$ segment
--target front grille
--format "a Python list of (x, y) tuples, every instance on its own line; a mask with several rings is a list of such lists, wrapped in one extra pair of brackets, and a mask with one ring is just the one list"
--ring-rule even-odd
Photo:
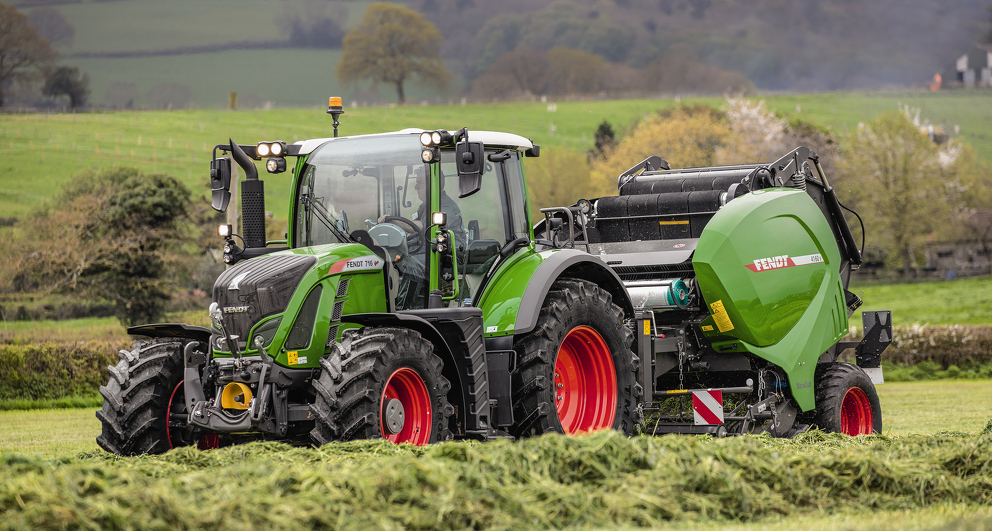
[(342, 278), (339, 283), (336, 293), (335, 298), (342, 298), (347, 295), (348, 287), (350, 282), (350, 278)]
[(283, 312), (303, 276), (316, 262), (316, 256), (280, 255), (278, 256), (263, 256), (239, 263), (221, 274), (215, 283), (213, 291), (213, 300), (220, 305), (224, 314), (224, 324), (230, 334), (239, 336), (240, 342), (247, 341), (249, 332), (252, 326), (264, 317)]
[(334, 303), (332, 314), (331, 321), (340, 321), (343, 311), (343, 307), (346, 301), (347, 300), (341, 300)]

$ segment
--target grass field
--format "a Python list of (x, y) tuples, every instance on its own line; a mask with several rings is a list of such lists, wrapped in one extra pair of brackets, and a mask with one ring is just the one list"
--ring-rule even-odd
[[(580, 527), (588, 529), (839, 529), (988, 529), (992, 521), (992, 435), (978, 435), (990, 414), (992, 381), (886, 385), (879, 387), (888, 426), (884, 436), (853, 438), (812, 433), (788, 440), (753, 437), (715, 439), (703, 436), (625, 437), (612, 432), (580, 437), (549, 436), (517, 442), (456, 442), (417, 448), (370, 441), (334, 444), (316, 449), (264, 442), (204, 452), (187, 448), (161, 455), (119, 459), (98, 449), (93, 440), (100, 428), (92, 410), (5, 412), (0, 414), (0, 529), (139, 527), (157, 529), (193, 528), (448, 529), (480, 528), (497, 529)], [(962, 402), (973, 404), (971, 410), (961, 410)]]
[[(331, 136), (331, 122), (321, 106), (328, 93), (319, 88), (312, 101), (315, 107), (261, 111), (225, 111), (187, 110), (78, 114), (0, 115), (0, 209), (7, 216), (23, 216), (41, 201), (51, 198), (60, 184), (81, 170), (115, 164), (134, 165), (147, 171), (160, 171), (175, 175), (200, 195), (206, 192), (211, 147), (233, 137), (242, 144), (275, 139), (290, 141)], [(342, 120), (342, 134), (361, 134), (395, 130), (411, 127), (456, 129), (465, 126), (481, 130), (500, 130), (518, 133), (549, 149), (563, 147), (583, 151), (592, 147), (595, 128), (605, 119), (617, 126), (633, 123), (637, 118), (676, 105), (672, 99), (559, 102), (553, 113), (542, 103), (513, 103), (349, 108)], [(986, 134), (986, 125), (992, 118), (992, 99), (982, 92), (931, 94), (913, 93), (837, 94), (766, 97), (769, 106), (785, 115), (797, 115), (802, 118), (840, 132), (852, 130), (857, 123), (904, 103), (927, 105), (923, 116), (940, 124), (947, 120), (960, 121), (961, 135), (987, 161), (992, 161), (992, 134)], [(285, 174), (267, 178), (268, 207), (278, 219), (285, 219), (289, 177)], [(682, 103), (720, 106), (722, 98), (681, 99)], [(190, 59), (188, 63), (203, 69), (203, 78), (209, 78), (209, 60)], [(284, 79), (280, 75), (268, 81), (245, 77), (241, 87)], [(164, 64), (160, 69), (165, 77), (177, 66)], [(304, 75), (325, 76), (330, 66)], [(214, 87), (226, 96), (229, 87)]]
[[(992, 381), (958, 380), (929, 382), (889, 383), (878, 387), (883, 413), (883, 434), (889, 436), (930, 435), (945, 432), (979, 433), (992, 418)], [(16, 451), (49, 458), (69, 457), (81, 452), (98, 451), (95, 440), (100, 431), (100, 424), (94, 415), (94, 410), (84, 409), (58, 410), (0, 411), (0, 423), (5, 429), (0, 432), (0, 452)]]
[(876, 310), (893, 310), (893, 324), (961, 324), (988, 325), (992, 323), (992, 277), (985, 276), (943, 281), (881, 285), (852, 283), (851, 290), (863, 299), (864, 305), (850, 318), (850, 326), (861, 327), (861, 311)]

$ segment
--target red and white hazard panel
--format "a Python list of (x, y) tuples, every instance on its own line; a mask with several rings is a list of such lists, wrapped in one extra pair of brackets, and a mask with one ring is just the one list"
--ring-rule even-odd
[(715, 425), (724, 424), (724, 414), (721, 390), (700, 390), (696, 391), (692, 391), (694, 420), (696, 425)]

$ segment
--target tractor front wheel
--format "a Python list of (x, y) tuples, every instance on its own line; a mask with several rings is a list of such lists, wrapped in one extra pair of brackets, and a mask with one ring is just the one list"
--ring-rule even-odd
[(514, 345), (518, 358), (518, 367), (512, 378), (515, 422), (512, 431), (518, 437), (554, 432), (569, 434), (615, 429), (630, 435), (639, 419), (635, 400), (643, 391), (635, 378), (638, 361), (630, 349), (632, 334), (623, 324), (623, 311), (613, 303), (610, 294), (591, 282), (572, 279), (560, 279), (554, 283), (545, 300), (535, 329), (522, 337)]
[(190, 339), (159, 338), (146, 342), (139, 342), (131, 351), (120, 351), (118, 365), (109, 367), (110, 380), (98, 390), (104, 398), (103, 408), (95, 414), (102, 424), (102, 434), (96, 439), (99, 446), (109, 452), (120, 455), (158, 454), (180, 446), (188, 446), (197, 441), (201, 449), (215, 448), (219, 441), (216, 435), (199, 436), (188, 428), (188, 413), (185, 405), (183, 349)]
[(852, 436), (882, 432), (882, 420), (880, 402), (874, 386), (869, 377), (857, 366), (849, 363), (830, 363), (818, 367), (817, 374), (815, 419), (814, 424), (827, 432), (843, 433)]
[(433, 345), (414, 330), (395, 328), (366, 328), (358, 332), (348, 332), (342, 341), (341, 348), (322, 360), (322, 372), (314, 386), (318, 396), (312, 408), (316, 425), (310, 436), (318, 446), (336, 439), (341, 441), (384, 438), (392, 442), (422, 445), (452, 439), (447, 420), (455, 412), (446, 397), (451, 383), (441, 375), (442, 361), (433, 351)]

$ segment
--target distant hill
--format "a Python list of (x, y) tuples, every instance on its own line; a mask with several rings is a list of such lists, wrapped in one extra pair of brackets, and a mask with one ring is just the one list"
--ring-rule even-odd
[[(436, 93), (411, 85), (410, 102), (447, 103), (471, 92), (473, 81), (504, 53), (521, 46), (546, 51), (557, 46), (596, 53), (612, 63), (639, 68), (667, 57), (689, 57), (701, 64), (745, 75), (760, 90), (804, 92), (921, 85), (971, 47), (973, 42), (989, 33), (989, 0), (661, 0), (402, 0), (403, 4), (424, 14), (444, 33), (443, 58), (455, 77), (448, 93)], [(65, 62), (79, 67), (90, 75), (94, 105), (146, 108), (224, 107), (230, 92), (239, 92), (242, 107), (319, 105), (331, 93), (368, 105), (396, 100), (389, 87), (342, 86), (333, 74), (341, 52), (334, 48), (334, 27), (343, 31), (357, 23), (371, 0), (173, 0), (63, 1), (39, 0), (16, 3), (24, 13), (40, 7), (58, 10), (75, 28), (74, 40), (60, 47)], [(22, 94), (20, 103), (41, 104), (43, 97)]]
[(704, 63), (742, 73), (762, 89), (800, 91), (869, 88), (891, 85), (921, 84), (989, 32), (989, 0), (734, 0), (501, 0), (497, 12), (492, 3), (481, 0), (407, 0), (405, 5), (423, 12), (445, 33), (445, 59), (470, 79), (504, 52), (521, 45), (544, 50), (560, 45), (596, 53), (611, 61), (640, 66), (673, 53), (687, 53)]

